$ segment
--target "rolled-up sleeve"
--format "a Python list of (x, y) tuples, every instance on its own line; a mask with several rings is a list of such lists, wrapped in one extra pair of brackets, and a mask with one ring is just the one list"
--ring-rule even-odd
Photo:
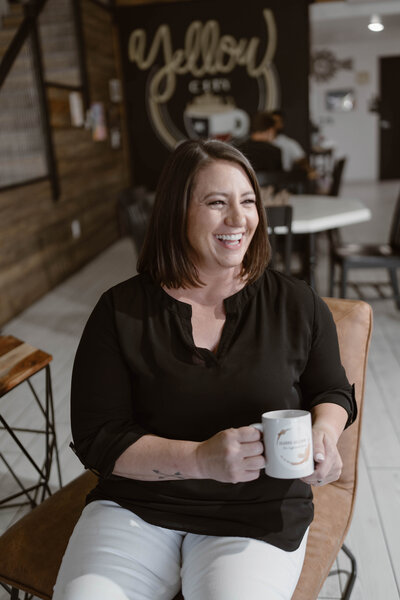
[(357, 406), (354, 393), (354, 386), (349, 383), (344, 369), (341, 363), (336, 327), (331, 313), (328, 307), (320, 297), (312, 291), (314, 299), (314, 318), (312, 340), (307, 363), (300, 379), (300, 384), (304, 401), (309, 410), (321, 403), (334, 403), (343, 407), (348, 413), (347, 427), (354, 422), (357, 416)]
[(72, 374), (71, 395), (71, 422), (73, 441), (73, 449), (85, 467), (106, 479), (112, 472), (117, 458), (133, 443), (148, 432), (134, 420), (134, 375), (129, 369), (121, 352), (115, 325), (111, 293), (104, 293), (93, 311), (86, 325), (76, 353)]

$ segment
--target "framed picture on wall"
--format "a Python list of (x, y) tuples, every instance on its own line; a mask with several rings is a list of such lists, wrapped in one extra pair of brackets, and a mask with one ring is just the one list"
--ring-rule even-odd
[(355, 94), (353, 89), (343, 89), (341, 90), (335, 90), (327, 91), (325, 97), (325, 102), (327, 110), (343, 112), (352, 111), (355, 107)]

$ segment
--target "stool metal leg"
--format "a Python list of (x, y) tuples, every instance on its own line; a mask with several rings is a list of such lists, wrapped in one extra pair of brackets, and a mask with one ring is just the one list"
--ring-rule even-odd
[(53, 437), (53, 447), (55, 455), (56, 461), (59, 484), (60, 488), (62, 487), (62, 480), (57, 439), (55, 427), (55, 415), (53, 397), (50, 367), (51, 366), (47, 365), (46, 370), (46, 389), (49, 395), (49, 400), (51, 420), (52, 431)]
[(45, 486), (48, 493), (51, 495), (51, 492), (49, 488), (46, 480), (45, 473), (40, 468), (28, 452), (15, 434), (14, 432), (15, 428), (14, 429), (10, 427), (0, 414), (0, 420), (3, 426), (7, 431), (14, 441), (18, 446), (24, 455), (28, 460), (37, 472), (39, 476), (43, 481), (39, 484)]
[[(46, 496), (51, 496), (52, 494), (49, 484), (53, 459), (54, 457), (56, 462), (59, 486), (62, 487), (61, 471), (55, 426), (55, 416), (50, 368), (47, 364), (45, 370), (45, 396), (44, 401), (41, 401), (32, 384), (28, 378), (26, 381), (45, 420), (45, 429), (40, 429), (22, 428), (10, 426), (0, 414), (1, 429), (5, 429), (38, 474), (39, 478), (36, 484), (27, 488), (18, 477), (14, 470), (7, 462), (4, 456), (0, 452), (0, 457), (17, 483), (21, 491), (6, 498), (0, 499), (0, 508), (10, 506), (9, 501), (25, 494), (32, 508), (44, 500)], [(25, 447), (17, 436), (15, 432), (27, 432), (41, 434), (45, 434), (45, 454), (43, 463), (40, 467)], [(24, 503), (11, 505), (17, 506), (24, 504)]]
[(36, 499), (28, 493), (34, 490), (36, 491), (38, 486), (34, 485), (28, 488), (26, 488), (17, 475), (2, 453), (0, 453), (0, 457), (19, 487), (22, 491), (14, 494), (5, 498), (0, 501), (0, 505), (7, 503), (7, 507), (16, 506), (20, 506), (20, 504), (13, 505), (8, 503), (15, 498), (19, 497), (24, 494), (26, 495), (31, 506), (33, 509), (37, 504)]

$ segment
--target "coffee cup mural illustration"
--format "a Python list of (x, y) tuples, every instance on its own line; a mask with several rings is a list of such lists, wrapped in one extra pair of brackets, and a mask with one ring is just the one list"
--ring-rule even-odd
[(211, 94), (205, 94), (202, 96), (196, 97), (193, 102), (187, 104), (184, 114), (184, 124), (189, 137), (194, 138), (214, 138), (226, 141), (243, 137), (248, 134), (250, 121), (249, 116), (245, 111), (235, 107), (234, 103), (225, 102), (220, 96), (215, 96)]
[[(147, 112), (154, 131), (160, 140), (169, 148), (174, 148), (176, 144), (187, 136), (195, 138), (213, 137), (226, 141), (245, 137), (249, 130), (249, 114), (238, 107), (233, 100), (232, 76), (239, 68), (247, 80), (254, 80), (258, 89), (258, 105), (266, 109), (271, 109), (276, 106), (279, 94), (277, 77), (273, 63), (276, 47), (276, 27), (272, 11), (264, 8), (261, 12), (265, 29), (263, 37), (253, 36), (248, 38), (241, 36), (237, 39), (231, 34), (222, 35), (220, 22), (215, 19), (209, 19), (204, 22), (196, 19), (189, 24), (185, 32), (183, 48), (174, 48), (172, 27), (165, 23), (160, 24), (152, 37), (142, 28), (136, 28), (130, 33), (127, 47), (129, 64), (149, 73), (146, 85)], [(179, 90), (179, 94), (189, 96), (183, 115), (185, 132), (179, 129), (179, 122), (173, 119), (168, 105), (176, 94), (183, 77), (189, 78), (186, 91)], [(205, 91), (206, 84), (220, 91), (219, 95)], [(203, 88), (203, 95), (193, 94), (192, 90)], [(265, 42), (265, 47), (260, 51)]]

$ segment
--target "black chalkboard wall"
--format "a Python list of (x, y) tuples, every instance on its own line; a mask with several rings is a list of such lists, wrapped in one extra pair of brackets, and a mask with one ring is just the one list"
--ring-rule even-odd
[(307, 149), (309, 144), (308, 81), (309, 51), (308, 18), (308, 0), (251, 0), (236, 2), (229, 0), (199, 0), (199, 1), (116, 7), (126, 96), (130, 146), (134, 184), (144, 184), (150, 189), (155, 189), (160, 172), (168, 154), (179, 141), (189, 137), (214, 137), (235, 142), (247, 136), (250, 115), (258, 110), (282, 108), (286, 116), (286, 131)]

